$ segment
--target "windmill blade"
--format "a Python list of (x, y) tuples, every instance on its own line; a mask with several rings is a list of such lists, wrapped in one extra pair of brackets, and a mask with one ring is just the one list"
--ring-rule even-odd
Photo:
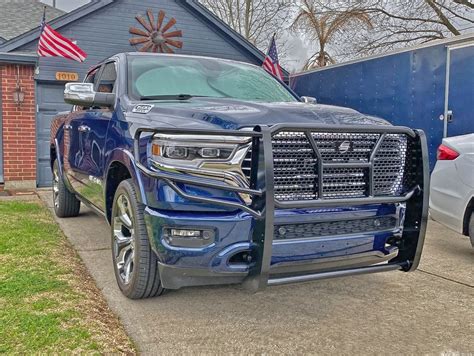
[(175, 47), (178, 48), (182, 48), (183, 46), (183, 42), (181, 41), (177, 41), (169, 39), (167, 39), (166, 38), (165, 43)]
[(142, 30), (138, 29), (134, 27), (130, 27), (129, 29), (129, 33), (137, 35), (142, 36), (148, 37), (149, 35), (148, 33)]
[(152, 29), (155, 30), (155, 21), (154, 16), (151, 9), (149, 9), (146, 11), (149, 22)]
[(171, 18), (167, 24), (163, 27), (162, 32), (163, 33), (164, 33), (168, 30), (173, 26), (176, 24), (176, 20), (173, 16), (173, 18)]
[(164, 51), (164, 52), (169, 53), (174, 53), (174, 52), (165, 42), (164, 44), (163, 42), (162, 47)]
[(134, 17), (136, 18), (136, 20), (146, 29), (150, 32), (153, 32), (153, 28), (149, 25), (144, 18), (138, 15)]
[(139, 52), (146, 52), (153, 46), (153, 42), (149, 41), (144, 45), (144, 46), (139, 49)]
[(129, 39), (129, 43), (132, 45), (134, 45), (147, 42), (149, 41), (149, 39), (147, 36), (146, 38), (142, 37), (137, 37)]
[(162, 10), (160, 10), (158, 16), (158, 20), (156, 30), (159, 31), (161, 27), (165, 16), (165, 12)]
[(168, 33), (164, 33), (163, 36), (164, 38), (175, 37), (182, 37), (182, 32), (181, 30), (177, 30), (177, 31), (170, 32)]

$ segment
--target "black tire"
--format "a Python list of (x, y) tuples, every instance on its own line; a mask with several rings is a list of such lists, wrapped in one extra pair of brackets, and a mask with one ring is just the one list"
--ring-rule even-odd
[(76, 198), (75, 194), (69, 191), (65, 184), (62, 176), (60, 176), (58, 164), (58, 160), (55, 160), (53, 166), (53, 202), (54, 210), (56, 215), (61, 218), (74, 217), (78, 216), (80, 209), (80, 201)]
[(468, 230), (471, 243), (472, 247), (474, 247), (474, 210), (471, 214), (469, 224), (469, 230)]
[(113, 203), (111, 219), (112, 251), (112, 257), (115, 275), (119, 288), (125, 296), (131, 299), (140, 299), (158, 296), (164, 293), (164, 289), (161, 284), (158, 267), (158, 260), (156, 255), (151, 248), (144, 220), (144, 206), (138, 202), (136, 190), (131, 180), (125, 180), (120, 183), (115, 194)]

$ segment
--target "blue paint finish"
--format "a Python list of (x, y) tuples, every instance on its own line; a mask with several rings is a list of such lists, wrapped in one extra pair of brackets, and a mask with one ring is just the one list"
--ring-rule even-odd
[[(349, 107), (361, 112), (388, 120), (393, 124), (423, 129), (427, 134), (431, 168), (436, 161), (436, 151), (443, 136), (443, 122), (438, 119), (444, 112), (445, 84), (447, 49), (448, 42), (407, 51), (330, 67), (310, 72), (294, 75), (290, 81), (290, 85), (298, 94), (316, 97), (319, 103)], [(474, 132), (470, 103), (474, 95), (474, 46), (464, 49), (453, 50), (452, 79), (455, 83), (451, 89), (450, 105), (456, 106), (455, 120), (448, 127), (449, 136)], [(464, 119), (467, 115), (471, 119)]]

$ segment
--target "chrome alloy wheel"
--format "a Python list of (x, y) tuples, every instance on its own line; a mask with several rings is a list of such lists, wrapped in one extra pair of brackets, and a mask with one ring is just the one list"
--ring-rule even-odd
[(112, 218), (113, 228), (113, 245), (114, 261), (119, 275), (123, 283), (127, 285), (130, 281), (134, 270), (134, 251), (135, 237), (132, 207), (129, 199), (125, 194), (121, 194), (116, 201), (117, 207)]
[(59, 172), (57, 164), (55, 164), (53, 170), (53, 183), (52, 181), (53, 189), (53, 201), (55, 209), (58, 209), (59, 205)]

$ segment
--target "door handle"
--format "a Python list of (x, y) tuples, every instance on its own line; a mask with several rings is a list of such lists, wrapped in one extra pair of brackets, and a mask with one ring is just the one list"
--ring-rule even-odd
[(85, 125), (81, 125), (78, 127), (78, 131), (81, 132), (89, 132), (91, 130), (89, 126)]

